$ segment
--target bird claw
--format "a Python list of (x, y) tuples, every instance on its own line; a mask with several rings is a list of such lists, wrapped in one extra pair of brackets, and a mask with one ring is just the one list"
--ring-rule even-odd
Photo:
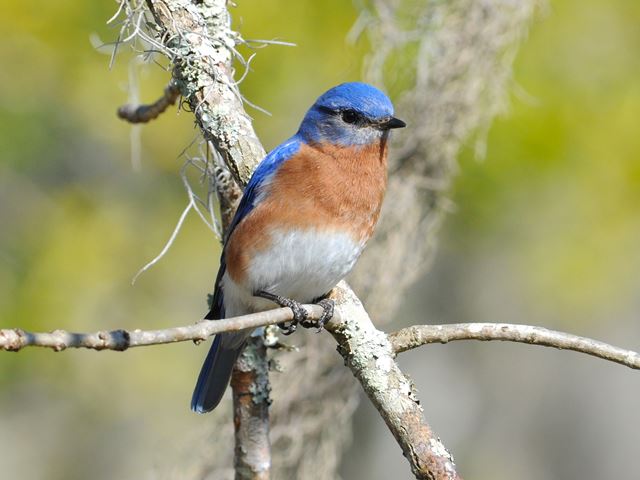
[(334, 313), (335, 305), (335, 300), (328, 298), (324, 298), (317, 303), (323, 308), (323, 312), (321, 316), (317, 322), (318, 329), (318, 333), (324, 329), (324, 325), (333, 317)]
[(335, 300), (328, 298), (324, 298), (319, 301), (315, 303), (323, 308), (323, 312), (319, 319), (315, 320), (305, 320), (305, 322), (300, 324), (305, 328), (317, 327), (317, 333), (319, 333), (324, 329), (324, 325), (333, 317), (335, 305)]
[(280, 297), (281, 302), (276, 302), (281, 306), (290, 308), (293, 313), (293, 319), (289, 322), (283, 322), (278, 324), (279, 327), (284, 335), (289, 335), (293, 333), (297, 330), (297, 325), (300, 324), (304, 326), (308, 315), (306, 310), (302, 307), (300, 303), (288, 298)]
[(282, 322), (277, 324), (284, 335), (289, 335), (295, 332), (298, 324), (305, 328), (317, 328), (318, 333), (322, 331), (326, 322), (332, 318), (334, 313), (335, 301), (329, 298), (324, 298), (316, 303), (324, 310), (319, 319), (315, 320), (308, 319), (308, 313), (299, 302), (282, 296), (263, 291), (259, 291), (255, 295), (272, 301), (282, 307), (286, 307), (291, 309), (293, 313), (293, 319), (288, 322)]
[(260, 291), (255, 294), (257, 296), (270, 300), (282, 307), (287, 307), (291, 309), (293, 313), (293, 319), (289, 322), (282, 322), (277, 324), (284, 335), (289, 335), (295, 332), (298, 324), (304, 325), (307, 320), (308, 315), (306, 311), (299, 302), (279, 295), (275, 295), (264, 291)]

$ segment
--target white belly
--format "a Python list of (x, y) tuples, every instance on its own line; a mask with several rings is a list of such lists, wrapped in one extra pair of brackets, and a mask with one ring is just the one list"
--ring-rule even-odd
[(340, 233), (311, 230), (298, 230), (273, 233), (270, 247), (254, 256), (249, 263), (246, 278), (242, 285), (237, 285), (226, 273), (223, 279), (224, 302), (227, 317), (244, 314), (250, 311), (256, 311), (274, 308), (274, 303), (253, 296), (254, 292), (262, 290), (296, 300), (302, 303), (307, 303), (328, 292), (342, 279), (348, 274), (361, 254), (364, 244), (354, 241), (350, 235)]

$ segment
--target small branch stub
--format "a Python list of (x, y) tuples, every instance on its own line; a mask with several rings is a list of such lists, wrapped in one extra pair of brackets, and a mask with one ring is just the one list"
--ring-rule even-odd
[(172, 82), (165, 88), (163, 96), (153, 103), (148, 105), (135, 105), (127, 104), (120, 107), (117, 111), (118, 117), (131, 123), (146, 123), (157, 118), (170, 106), (175, 104), (180, 95), (180, 89)]

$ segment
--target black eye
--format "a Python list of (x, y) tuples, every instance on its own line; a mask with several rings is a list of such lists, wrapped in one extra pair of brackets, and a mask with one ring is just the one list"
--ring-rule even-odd
[(353, 110), (346, 110), (342, 112), (342, 119), (345, 123), (352, 124), (356, 123), (359, 117), (359, 115)]

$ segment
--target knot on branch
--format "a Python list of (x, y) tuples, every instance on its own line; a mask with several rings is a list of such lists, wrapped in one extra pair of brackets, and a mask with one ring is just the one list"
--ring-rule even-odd
[(98, 337), (101, 342), (94, 347), (97, 350), (101, 350), (108, 349), (118, 351), (124, 351), (128, 349), (131, 343), (130, 333), (123, 329), (118, 329), (111, 331), (104, 331), (98, 332)]
[(2, 340), (2, 348), (7, 351), (16, 352), (20, 350), (25, 344), (24, 340), (28, 334), (28, 333), (21, 329), (17, 328), (16, 329), (6, 330), (0, 330), (0, 340)]

